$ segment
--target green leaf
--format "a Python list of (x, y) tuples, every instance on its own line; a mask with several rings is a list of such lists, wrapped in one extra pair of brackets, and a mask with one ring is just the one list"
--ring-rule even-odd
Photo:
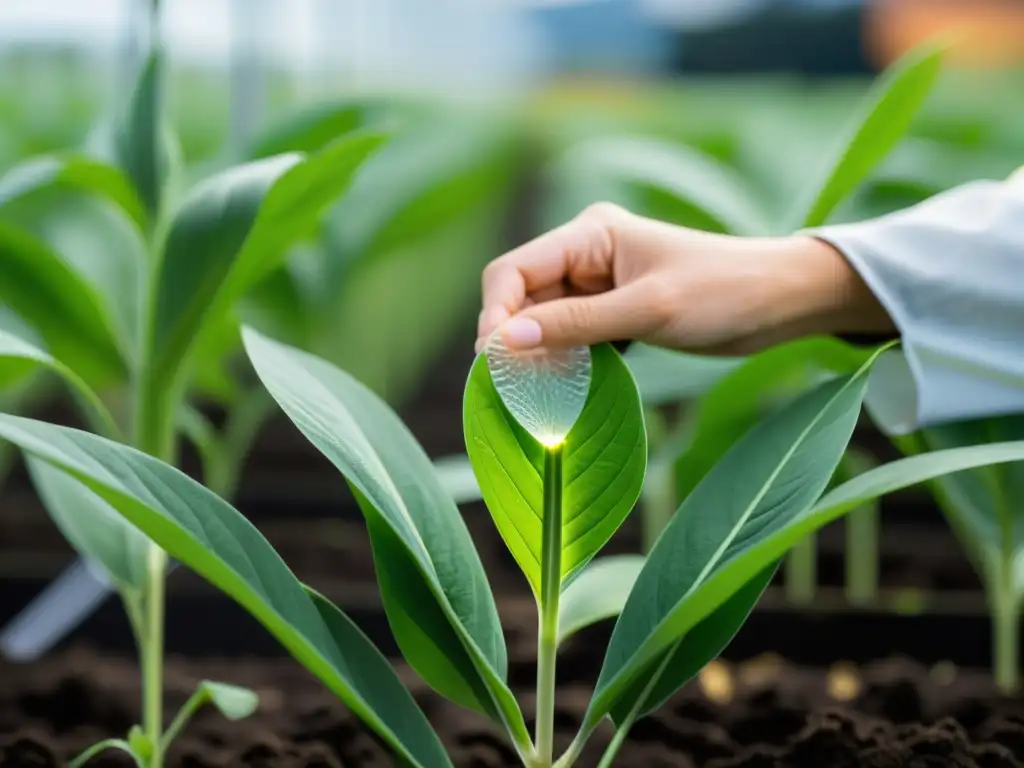
[(316, 152), (340, 136), (369, 127), (380, 127), (388, 121), (396, 109), (391, 100), (371, 95), (311, 105), (271, 126), (256, 138), (246, 153), (249, 158), (258, 159), (288, 152)]
[(132, 752), (143, 764), (150, 759), (153, 750), (151, 741), (139, 725), (134, 725), (129, 729), (127, 741)]
[(153, 220), (159, 215), (166, 183), (172, 171), (174, 152), (168, 145), (163, 118), (163, 51), (157, 46), (149, 55), (140, 73), (129, 102), (127, 112), (114, 134), (114, 153), (118, 164), (129, 177)]
[(149, 251), (143, 235), (134, 224), (106, 200), (77, 191), (51, 190), (50, 194), (36, 196), (33, 205), (15, 206), (9, 220), (38, 237), (73, 270), (94, 289), (104, 310), (109, 316), (124, 358), (133, 366), (138, 350), (142, 310), (141, 304), (150, 268)]
[(427, 455), (395, 414), (383, 401), (347, 374), (313, 355), (282, 345), (246, 328), (242, 337), (251, 362), (268, 391), (305, 436), (342, 472), (352, 489), (367, 520), (383, 600), (395, 637), (406, 659), (431, 686), (449, 698), (504, 723), (518, 743), (529, 739), (520, 712), (505, 682), (507, 666), (506, 650), (495, 604), (478, 555), (457, 507), (444, 491)]
[(828, 337), (801, 340), (775, 347), (746, 359), (723, 377), (699, 399), (692, 438), (676, 461), (676, 476), (677, 498), (685, 499), (732, 445), (780, 402), (805, 389), (823, 377), (836, 373), (847, 373), (857, 370), (872, 354), (870, 350), (860, 349)]
[(315, 603), (263, 536), (240, 512), (180, 471), (144, 453), (85, 432), (2, 413), (0, 417), (0, 437), (64, 471), (96, 493), (169, 554), (238, 602), (278, 639), (287, 650), (330, 689), (406, 761), (422, 768), (450, 768), (451, 764), (429, 724), (384, 657), (341, 612), (333, 612), (325, 623), (322, 604)]
[(648, 407), (679, 403), (702, 395), (724, 377), (744, 363), (744, 358), (712, 357), (684, 353), (639, 343), (634, 343), (623, 356), (636, 381), (643, 404)]
[(39, 349), (43, 349), (46, 345), (38, 332), (22, 318), (10, 307), (4, 304), (0, 304), (0, 330), (21, 340)]
[(97, 395), (71, 370), (43, 350), (16, 335), (0, 330), (0, 380), (8, 383), (22, 379), (28, 372), (42, 368), (51, 370), (64, 380), (83, 415), (93, 430), (107, 436), (114, 437), (118, 435), (118, 429), (113, 419)]
[(249, 689), (229, 684), (203, 680), (199, 685), (198, 690), (228, 719), (237, 721), (247, 718), (257, 710), (259, 703), (259, 695)]
[(615, 137), (593, 139), (571, 149), (556, 167), (556, 172), (569, 183), (576, 177), (589, 183), (592, 177), (626, 185), (640, 192), (635, 212), (679, 225), (738, 235), (764, 235), (770, 228), (742, 178), (729, 167), (694, 149), (681, 144), (647, 138)]
[(59, 256), (38, 239), (8, 224), (0, 222), (0, 300), (38, 331), (50, 352), (90, 384), (105, 384), (125, 378), (126, 366), (112, 321), (96, 291)]
[(801, 520), (799, 534), (808, 532), (851, 510), (888, 493), (939, 478), (946, 479), (952, 476), (961, 476), (967, 470), (1024, 461), (1024, 440), (1018, 440), (966, 446), (933, 451), (893, 461), (859, 475), (825, 494)]
[(130, 181), (115, 167), (75, 154), (39, 156), (26, 160), (10, 169), (0, 179), (0, 208), (49, 188), (73, 189), (102, 197), (115, 204), (142, 230), (146, 226), (147, 214)]
[[(629, 369), (610, 345), (592, 347), (592, 378), (587, 402), (562, 447), (563, 475), (563, 517), (561, 575), (563, 585), (584, 567), (616, 531), (636, 503), (642, 489), (647, 457), (647, 441), (640, 399)], [(541, 572), (544, 448), (517, 423), (495, 390), (485, 356), (479, 355), (471, 370), (464, 398), (464, 425), (467, 450), (484, 499), (501, 534), (537, 596), (541, 595)]]
[(272, 157), (228, 169), (204, 181), (191, 191), (172, 221), (155, 281), (154, 312), (150, 338), (152, 386), (165, 386), (176, 379), (207, 318), (222, 314), (243, 292), (279, 266), (289, 244), (308, 233), (325, 207), (343, 191), (360, 165), (384, 140), (377, 134), (354, 134), (338, 140), (309, 158), (294, 154)]
[[(855, 374), (836, 378), (815, 388), (762, 421), (730, 450), (681, 505), (653, 548), (616, 625), (586, 721), (592, 725), (611, 711), (620, 715), (644, 704), (628, 697), (637, 694), (636, 684), (677, 642), (771, 564), (772, 560), (754, 563), (744, 556), (748, 551), (810, 509), (826, 487), (845, 450), (859, 415), (867, 380), (868, 364)], [(689, 660), (698, 669), (712, 657)]]
[[(389, 253), (427, 239), (451, 224), (492, 194), (496, 186), (507, 186), (510, 176), (509, 153), (504, 129), (491, 123), (449, 118), (418, 123), (415, 130), (406, 130), (368, 161), (351, 187), (325, 221), (325, 235), (336, 262), (335, 272), (345, 272), (356, 259), (367, 255)], [(340, 278), (335, 273), (327, 278), (335, 286)]]
[[(776, 519), (753, 521), (738, 530), (732, 545), (717, 559), (718, 566), (691, 585), (653, 635), (655, 643), (648, 641), (647, 648), (672, 646), (671, 635), (682, 636), (684, 649), (702, 625), (692, 626), (704, 616), (716, 617), (730, 601), (737, 610), (735, 628), (740, 627), (745, 603), (753, 608), (759, 589), (754, 574), (766, 574), (792, 546), (827, 524), (885, 494), (976, 467), (1024, 460), (1024, 440), (937, 451), (895, 461), (866, 472), (826, 493), (809, 507), (792, 500), (801, 488), (777, 486), (781, 492), (790, 494), (773, 511)], [(645, 662), (637, 664), (638, 656), (621, 655), (622, 643), (637, 639), (632, 630), (638, 617), (627, 604), (613, 637), (587, 722), (594, 723), (608, 700), (620, 720), (629, 704), (635, 704), (641, 683), (649, 682), (652, 667), (664, 658), (664, 650), (653, 653)], [(681, 568), (686, 550), (675, 549), (686, 530), (709, 530), (708, 519), (712, 516), (694, 503), (684, 504), (674, 519), (671, 529), (658, 543), (663, 555), (656, 561), (653, 551), (647, 563), (661, 563), (673, 552)], [(674, 683), (682, 684), (687, 676), (676, 671), (673, 676), (670, 664), (667, 674), (675, 678), (647, 696), (642, 711), (649, 711), (675, 690)], [(635, 609), (652, 608), (653, 600), (645, 600), (643, 592), (658, 575), (653, 570), (640, 576), (631, 599)], [(756, 447), (757, 436), (753, 434), (735, 449), (715, 472), (725, 474), (746, 451)], [(711, 646), (701, 653), (679, 654), (678, 663), (694, 665), (694, 671), (724, 647), (724, 641), (713, 654)], [(763, 432), (771, 421), (777, 423), (788, 418), (781, 412), (757, 428)], [(817, 457), (790, 471), (798, 476), (808, 466), (821, 460)], [(804, 396), (794, 407), (820, 396), (821, 389)], [(629, 693), (610, 694), (628, 679)], [(606, 677), (607, 669), (620, 668), (617, 680)], [(687, 506), (692, 507), (692, 522), (687, 525)], [(722, 631), (721, 638), (726, 642), (732, 634)], [(815, 428), (836, 429), (822, 422)], [(671, 603), (671, 595), (663, 594), (660, 599)], [(832, 382), (823, 388), (833, 390), (838, 382)], [(839, 397), (848, 398), (850, 393), (844, 390)], [(648, 620), (656, 620), (655, 614), (647, 614)], [(853, 382), (860, 389), (864, 382)]]
[(696, 676), (703, 667), (725, 649), (750, 615), (777, 570), (777, 561), (766, 568), (742, 586), (719, 607), (692, 628), (655, 664), (648, 667), (633, 683), (629, 692), (623, 695), (611, 712), (612, 719), (620, 727), (629, 722), (633, 707), (640, 705), (638, 715), (642, 717), (658, 709), (686, 683)]
[(927, 45), (913, 50), (896, 63), (871, 89), (862, 112), (856, 117), (848, 134), (839, 142), (837, 152), (820, 181), (811, 188), (810, 202), (802, 207), (798, 216), (799, 226), (807, 228), (823, 225), (834, 210), (900, 141), (938, 78), (942, 64), (943, 48)]
[(559, 607), (559, 645), (580, 630), (597, 622), (617, 616), (620, 612), (645, 561), (643, 555), (613, 555), (593, 560), (563, 592)]
[(29, 455), (26, 459), (26, 465), (34, 487), (50, 517), (66, 539), (79, 554), (101, 567), (121, 592), (142, 596), (148, 582), (147, 556), (150, 545), (149, 539), (122, 516), (106, 501), (72, 476), (44, 461)]
[[(1006, 553), (1010, 553), (1015, 563), (1016, 589), (1024, 589), (1024, 520), (1017, 507), (1024, 494), (1024, 464), (1013, 463), (996, 466), (988, 466), (938, 478), (932, 484), (932, 489), (945, 515), (979, 568), (981, 575), (988, 584), (997, 584), (1001, 574), (1000, 563)], [(924, 429), (918, 434), (922, 447), (934, 451), (1013, 441), (1024, 439), (1024, 415), (1007, 415), (1002, 417), (957, 422)]]

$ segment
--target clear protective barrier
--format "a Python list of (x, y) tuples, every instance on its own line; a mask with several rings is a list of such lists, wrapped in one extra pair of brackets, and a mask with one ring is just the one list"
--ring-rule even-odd
[(592, 375), (592, 364), (590, 348), (586, 346), (558, 349), (541, 348), (523, 351), (509, 349), (504, 343), (499, 333), (495, 332), (489, 340), (484, 350), (494, 387), (506, 407), (521, 426), (542, 445), (550, 448), (562, 443), (579, 417), (588, 398)]

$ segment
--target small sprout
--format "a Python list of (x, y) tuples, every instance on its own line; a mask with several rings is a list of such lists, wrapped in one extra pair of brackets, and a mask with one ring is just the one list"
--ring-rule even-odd
[(209, 701), (228, 719), (234, 721), (245, 719), (254, 714), (259, 705), (259, 697), (253, 690), (229, 684), (207, 681), (203, 681), (198, 688), (197, 695), (204, 697), (204, 701)]
[(161, 742), (162, 749), (166, 750), (191, 719), (206, 703), (210, 703), (223, 715), (233, 721), (247, 718), (255, 712), (260, 701), (256, 693), (248, 689), (228, 684), (208, 681), (202, 681), (196, 691), (182, 707), (163, 736)]
[(133, 725), (128, 734), (127, 741), (132, 751), (140, 761), (144, 764), (148, 762), (152, 756), (153, 751), (153, 747), (152, 743), (139, 725)]

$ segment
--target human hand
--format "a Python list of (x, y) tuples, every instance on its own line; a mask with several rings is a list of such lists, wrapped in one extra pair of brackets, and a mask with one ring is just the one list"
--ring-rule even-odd
[(811, 237), (746, 238), (713, 234), (675, 226), (638, 216), (614, 205), (603, 203), (589, 207), (576, 218), (491, 262), (483, 273), (483, 306), (479, 319), (476, 347), (478, 352), (497, 328), (508, 348), (562, 347), (611, 341), (636, 340), (670, 348), (707, 354), (744, 355), (790, 339), (817, 334), (872, 333), (892, 331), (892, 320), (844, 257), (828, 244)]

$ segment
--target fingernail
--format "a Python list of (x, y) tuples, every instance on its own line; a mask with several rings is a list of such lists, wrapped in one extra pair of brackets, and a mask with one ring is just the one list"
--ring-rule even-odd
[(489, 336), (492, 331), (509, 319), (509, 312), (503, 307), (492, 307), (481, 313), (478, 324), (478, 335), (485, 337)]
[(530, 318), (522, 317), (514, 317), (501, 327), (502, 338), (509, 347), (520, 349), (536, 347), (541, 344), (542, 330), (538, 322)]

